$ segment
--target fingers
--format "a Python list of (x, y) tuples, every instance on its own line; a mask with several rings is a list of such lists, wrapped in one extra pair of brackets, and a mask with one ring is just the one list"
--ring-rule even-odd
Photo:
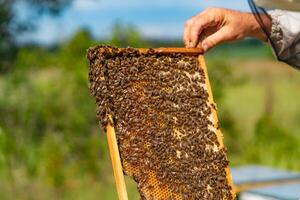
[[(210, 8), (203, 11), (203, 12), (187, 21), (184, 31), (184, 40), (186, 47), (191, 47), (202, 46), (203, 50), (206, 51), (220, 43), (227, 41), (238, 40), (248, 35), (252, 32), (251, 26), (252, 26), (248, 19), (248, 18), (244, 17), (249, 15), (238, 11), (236, 11), (218, 8)], [(254, 17), (251, 15), (252, 19)]]
[(186, 22), (185, 24), (184, 33), (184, 38), (183, 36), (184, 42), (186, 47), (195, 47), (197, 44), (199, 40), (198, 38), (202, 31), (205, 27), (208, 22), (208, 17), (204, 15), (202, 13), (198, 15), (193, 17)]
[(183, 40), (186, 47), (192, 46), (190, 44), (190, 40), (189, 33), (193, 23), (195, 19), (195, 16), (186, 21), (184, 29)]
[(214, 18), (209, 15), (199, 15), (193, 22), (193, 23), (191, 26), (189, 31), (188, 38), (190, 42), (191, 47), (196, 47), (199, 42), (200, 38), (200, 36), (206, 28), (215, 26), (216, 24)]
[(217, 8), (209, 8), (204, 11), (196, 16), (193, 17), (186, 22), (184, 30), (184, 37), (183, 37), (185, 45), (188, 47), (196, 47), (199, 42), (199, 39), (202, 32), (208, 27), (212, 27), (217, 25), (222, 19), (221, 14), (221, 10)]
[(207, 37), (202, 43), (202, 47), (205, 52), (218, 44), (222, 43), (223, 42), (232, 40), (234, 36), (230, 33), (232, 33), (229, 29), (228, 27), (224, 27), (222, 28), (213, 34)]

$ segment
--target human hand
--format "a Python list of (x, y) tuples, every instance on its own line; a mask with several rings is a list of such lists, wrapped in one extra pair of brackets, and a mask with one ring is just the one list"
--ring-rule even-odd
[[(185, 23), (183, 39), (186, 47), (197, 47), (202, 48), (205, 52), (218, 44), (227, 41), (232, 41), (241, 39), (247, 37), (254, 37), (263, 41), (267, 41), (267, 37), (262, 30), (254, 15), (250, 13), (243, 12), (220, 8), (208, 8), (199, 14), (191, 18)], [(271, 18), (264, 15), (262, 19), (268, 30), (271, 29)]]

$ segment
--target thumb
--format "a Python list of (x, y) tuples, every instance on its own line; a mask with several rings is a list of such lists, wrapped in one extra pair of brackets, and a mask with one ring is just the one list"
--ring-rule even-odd
[(212, 34), (202, 41), (202, 47), (204, 51), (206, 51), (223, 42), (231, 40), (230, 33), (230, 32), (227, 27), (223, 27), (213, 34)]

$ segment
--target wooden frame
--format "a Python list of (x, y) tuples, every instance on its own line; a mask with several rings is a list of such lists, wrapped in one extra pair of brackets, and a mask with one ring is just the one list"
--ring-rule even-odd
[[(120, 157), (117, 140), (115, 130), (113, 126), (109, 125), (106, 128), (107, 136), (107, 140), (110, 154), (113, 170), (116, 186), (117, 191), (119, 200), (128, 200), (128, 198), (125, 181), (123, 171)], [(109, 117), (112, 122), (112, 118), (110, 115)]]
[[(117, 142), (116, 135), (114, 128), (110, 124), (107, 127), (107, 138), (113, 169), (118, 196), (119, 200), (128, 200), (128, 198), (125, 181), (120, 158), (120, 155)], [(191, 56), (195, 56), (199, 55), (198, 59), (200, 66), (205, 72), (207, 90), (209, 94), (209, 103), (214, 104), (211, 88), (209, 80), (206, 66), (202, 50), (198, 48), (157, 48), (152, 52), (155, 53), (165, 54), (174, 53), (180, 53), (185, 54)], [(229, 169), (227, 166), (226, 170), (227, 178), (229, 183), (232, 187), (232, 194), (235, 198), (235, 194), (231, 176)], [(223, 136), (220, 130), (216, 129), (217, 137), (221, 148), (224, 147)], [(218, 123), (217, 115), (216, 110), (212, 108), (213, 122), (216, 128)], [(150, 49), (138, 49), (141, 53), (145, 53)], [(110, 117), (111, 120), (111, 116)]]

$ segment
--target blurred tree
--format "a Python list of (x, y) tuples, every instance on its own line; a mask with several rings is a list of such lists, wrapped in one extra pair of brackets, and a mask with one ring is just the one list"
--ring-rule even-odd
[[(95, 43), (96, 45), (96, 42), (94, 42), (92, 35), (89, 29), (85, 28), (81, 28), (83, 29), (78, 30), (71, 38), (62, 45), (61, 52), (62, 52), (69, 55), (70, 56), (77, 56), (81, 57), (85, 56), (86, 52), (86, 51), (89, 47)], [(71, 59), (72, 61), (74, 60), (72, 59)]]
[(4, 0), (0, 1), (0, 58), (1, 56), (0, 65), (0, 72), (8, 68), (9, 66), (9, 62), (12, 58), (15, 53), (15, 46), (11, 37), (12, 36), (11, 25), (13, 22), (13, 15), (11, 11), (12, 9), (12, 5), (11, 1), (7, 0)]
[(252, 142), (248, 144), (248, 149), (251, 162), (255, 162), (255, 163), (271, 165), (279, 167), (287, 168), (293, 170), (299, 170), (299, 163), (298, 161), (300, 153), (299, 144), (300, 140), (299, 136), (295, 135), (291, 131), (287, 129), (282, 127), (281, 123), (275, 120), (272, 116), (268, 115), (264, 115), (256, 122), (255, 129), (255, 134)]
[(146, 47), (148, 46), (146, 42), (142, 37), (137, 29), (132, 25), (122, 25), (124, 24), (120, 22), (122, 21), (116, 21), (112, 29), (111, 39), (110, 44), (113, 45), (120, 47), (125, 47), (129, 46), (134, 47)]
[(62, 10), (71, 4), (72, 0), (0, 0), (0, 59), (0, 73), (5, 71), (12, 66), (12, 61), (17, 51), (17, 45), (15, 41), (15, 36), (21, 34), (23, 30), (28, 30), (36, 22), (37, 18), (32, 16), (27, 19), (20, 21), (19, 20), (16, 10), (16, 6), (22, 4), (30, 9), (30, 13), (40, 15), (44, 13), (55, 15), (59, 14)]

